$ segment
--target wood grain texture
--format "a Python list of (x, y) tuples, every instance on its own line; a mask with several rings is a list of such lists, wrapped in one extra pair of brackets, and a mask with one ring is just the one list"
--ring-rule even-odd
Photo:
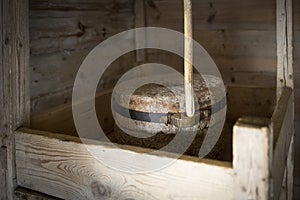
[[(276, 34), (275, 30), (276, 14), (276, 2), (271, 0), (263, 1), (231, 1), (225, 0), (213, 1), (193, 1), (193, 10), (195, 10), (193, 17), (194, 39), (200, 43), (208, 52), (216, 62), (219, 69), (226, 84), (235, 85), (244, 85), (261, 86), (266, 85), (275, 86), (276, 80)], [(160, 0), (151, 0), (146, 7), (147, 25), (164, 27), (174, 29), (179, 31), (183, 31), (183, 19), (182, 4), (180, 1)], [(159, 60), (163, 59), (172, 60), (161, 55), (161, 52), (153, 52), (148, 57)], [(174, 60), (174, 66), (180, 65), (182, 63), (176, 64)]]
[(20, 187), (15, 190), (14, 199), (17, 200), (60, 200), (60, 199), (47, 195), (33, 191), (23, 188)]
[[(134, 6), (132, 1), (128, 0), (104, 1), (90, 0), (86, 1), (78, 0), (73, 0), (49, 2), (34, 0), (30, 2), (30, 33), (31, 39), (30, 43), (31, 51), (30, 67), (31, 71), (31, 89), (32, 111), (40, 111), (70, 101), (70, 88), (72, 88), (76, 74), (83, 60), (92, 49), (101, 42), (111, 36), (134, 27)], [(117, 60), (110, 68), (100, 84), (104, 85), (108, 87), (114, 84), (116, 79), (128, 69), (130, 69), (135, 61), (135, 55), (133, 52), (131, 55), (123, 57)], [(63, 96), (55, 95), (53, 94), (63, 93)], [(51, 98), (51, 104), (48, 104)], [(111, 78), (113, 73), (114, 78)]]
[[(13, 1), (5, 0), (1, 2), (1, 19), (2, 23), (1, 44), (1, 54), (0, 87), (1, 95), (0, 104), (1, 122), (0, 126), (1, 134), (1, 140), (2, 156), (6, 157), (1, 159), (2, 162), (6, 160), (6, 164), (1, 163), (1, 171), (5, 170), (6, 178), (1, 179), (6, 181), (6, 188), (2, 194), (6, 192), (6, 199), (13, 199), (13, 193), (16, 186), (14, 147), (14, 130), (23, 125), (29, 125), (30, 106), (29, 95), (29, 43), (28, 8), (28, 1), (13, 0)], [(3, 149), (5, 149), (6, 155), (3, 155)]]
[[(193, 16), (194, 26), (194, 30), (219, 30), (223, 29), (240, 30), (275, 30), (275, 2), (271, 0), (261, 1), (257, 0), (251, 1), (225, 0), (211, 1), (207, 0), (201, 1), (193, 0), (193, 9), (196, 11)], [(150, 0), (146, 8), (147, 18), (147, 24), (152, 26), (167, 27), (172, 27), (177, 30), (182, 30), (183, 26), (183, 10), (182, 8), (183, 4), (178, 0)]]
[[(129, 174), (111, 169), (100, 163), (88, 153), (83, 144), (76, 142), (78, 139), (71, 137), (22, 129), (16, 133), (16, 140), (18, 184), (31, 189), (65, 199), (175, 199), (232, 199), (233, 171), (230, 163), (221, 162), (184, 157), (168, 167), (151, 173), (141, 174)], [(171, 159), (165, 156), (159, 157), (142, 154), (146, 150), (139, 150), (139, 148), (125, 147), (121, 150), (113, 147), (100, 145), (94, 147), (100, 151), (105, 151), (105, 159), (112, 159), (118, 156), (129, 156), (131, 155), (142, 156), (153, 161), (156, 159)], [(123, 166), (130, 166), (131, 160), (126, 163), (119, 163)]]
[[(60, 133), (70, 135), (77, 136), (77, 133), (73, 118), (72, 111), (72, 103), (68, 103), (53, 108), (43, 112), (33, 114), (31, 117), (31, 128), (38, 130), (51, 132), (56, 133)], [(98, 116), (98, 120), (104, 132), (108, 133), (112, 131), (114, 124), (114, 120), (112, 116), (111, 109), (111, 94), (112, 90), (106, 90), (96, 95), (95, 105)]]
[(280, 98), (283, 88), (287, 86), (293, 88), (294, 84), (293, 79), (293, 44), (292, 46), (293, 39), (292, 12), (292, 0), (277, 0), (276, 20), (276, 24), (277, 30), (276, 29), (277, 41), (277, 101)]
[[(292, 90), (285, 88), (282, 93), (282, 95), (275, 109), (275, 111), (272, 117), (273, 126), (274, 132), (274, 149), (272, 173), (273, 178), (274, 190), (274, 195), (275, 199), (279, 199), (282, 183), (284, 177), (284, 173), (287, 165), (291, 164), (286, 162), (289, 154), (291, 140), (294, 133), (293, 132), (293, 105)], [(286, 171), (290, 174), (289, 170)]]
[[(291, 139), (291, 140), (288, 152), (287, 163), (286, 172), (287, 170), (287, 198), (285, 199), (289, 200), (293, 200), (294, 198), (294, 154), (294, 134)], [(294, 130), (293, 131), (294, 133)]]
[(234, 188), (235, 199), (262, 199), (266, 200), (270, 198), (272, 194), (271, 187), (270, 171), (272, 163), (273, 143), (273, 134), (271, 122), (269, 119), (253, 118), (240, 118), (233, 128), (233, 165), (235, 177)]

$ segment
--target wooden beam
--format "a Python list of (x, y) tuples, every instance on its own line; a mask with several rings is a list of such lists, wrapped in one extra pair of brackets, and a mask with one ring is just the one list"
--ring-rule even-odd
[[(2, 154), (6, 151), (5, 158), (1, 159), (1, 171), (5, 170), (5, 178), (0, 176), (1, 180), (6, 180), (6, 192), (1, 192), (0, 196), (6, 195), (6, 199), (13, 199), (13, 195), (16, 185), (14, 147), (14, 131), (20, 126), (29, 124), (29, 103), (30, 105), (29, 96), (30, 95), (29, 88), (29, 42), (28, 9), (28, 0), (3, 0), (1, 3), (1, 18), (2, 22), (1, 43), (2, 48), (1, 53), (0, 88), (1, 93), (0, 104), (1, 121), (0, 126), (1, 133), (0, 138), (2, 149)], [(4, 159), (6, 163), (3, 164)]]
[[(112, 168), (103, 164), (113, 159), (114, 162), (118, 162), (117, 157), (128, 158), (132, 158), (132, 155), (141, 156), (148, 162), (171, 159), (168, 155), (162, 156), (151, 155), (147, 154), (148, 150), (135, 147), (120, 146), (120, 149), (107, 144), (93, 146), (97, 152), (104, 152), (102, 162), (97, 161), (87, 150), (85, 145), (81, 144), (79, 138), (25, 129), (20, 129), (16, 134), (16, 160), (18, 183), (20, 186), (28, 188), (64, 199), (124, 199), (162, 199), (232, 199), (233, 174), (233, 170), (230, 163), (196, 158), (192, 157), (184, 156), (166, 168), (148, 173), (137, 174), (131, 173), (126, 173)], [(124, 167), (130, 167), (133, 161), (129, 159), (128, 162), (118, 163)]]
[(24, 188), (20, 188), (20, 187), (15, 190), (15, 194), (14, 199), (17, 200), (60, 200), (60, 199), (47, 195), (43, 194), (33, 191)]
[(293, 200), (294, 188), (294, 137), (293, 135), (290, 144), (290, 146), (288, 151), (287, 164), (286, 171), (287, 169), (287, 200)]
[(294, 83), (293, 82), (294, 77), (293, 76), (293, 19), (293, 15), (292, 0), (277, 0), (277, 32), (276, 30), (277, 36), (277, 100), (279, 100), (282, 92), (282, 88), (287, 87), (293, 88)]
[[(287, 165), (288, 166), (292, 167), (293, 163), (291, 157), (288, 157), (291, 159), (287, 159), (289, 154), (291, 154), (290, 150), (292, 150), (290, 147), (293, 136), (294, 131), (293, 124), (293, 102), (292, 89), (288, 88), (284, 88), (281, 97), (278, 102), (273, 115), (272, 118), (274, 133), (274, 151), (272, 169), (273, 182), (274, 192), (274, 198), (277, 199), (279, 198), (283, 180)], [(292, 173), (290, 169), (287, 169), (287, 172), (290, 182), (292, 181), (290, 173)]]
[(240, 118), (234, 126), (233, 135), (233, 157), (234, 179), (234, 199), (262, 199), (266, 200), (270, 198), (271, 194), (271, 186), (270, 171), (272, 162), (273, 142), (273, 133), (271, 123), (269, 119), (251, 118)]

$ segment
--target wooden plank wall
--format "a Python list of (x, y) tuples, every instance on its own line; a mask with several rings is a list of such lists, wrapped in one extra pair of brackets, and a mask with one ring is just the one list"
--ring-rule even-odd
[[(134, 4), (132, 0), (100, 0), (64, 0), (54, 1), (30, 0), (30, 39), (31, 57), (30, 61), (31, 71), (31, 100), (32, 111), (37, 112), (51, 107), (63, 104), (70, 101), (72, 87), (78, 68), (87, 54), (98, 44), (107, 38), (117, 33), (133, 28), (134, 24)], [(116, 61), (104, 76), (100, 84), (104, 87), (108, 87), (118, 76), (122, 74), (127, 67), (131, 67), (134, 56), (130, 54)]]
[[(272, 0), (254, 0), (250, 1), (244, 0), (194, 0), (193, 5), (194, 37), (210, 54), (219, 68), (225, 81), (229, 85), (275, 86), (276, 70), (276, 7), (276, 1)], [(150, 0), (146, 6), (147, 22), (147, 26), (159, 26), (182, 31), (183, 27), (183, 10), (181, 0)], [(167, 55), (160, 53), (152, 52), (149, 59), (163, 59)], [(178, 61), (167, 63), (177, 65)]]
[(300, 160), (299, 156), (300, 152), (300, 1), (298, 0), (294, 0), (294, 54), (295, 62), (294, 60), (295, 86), (295, 105), (296, 113), (295, 118), (296, 116), (295, 129), (296, 133), (295, 140), (295, 168), (294, 193), (295, 199), (300, 199)]
[(2, 28), (0, 34), (1, 43), (0, 68), (0, 129), (0, 199), (5, 199), (12, 200), (16, 185), (15, 162), (15, 154), (14, 131), (21, 126), (29, 126), (29, 105), (30, 101), (29, 92), (29, 51), (28, 12), (28, 1), (24, 0), (20, 1), (16, 0), (2, 0), (0, 3), (1, 12), (0, 20)]
[[(38, 111), (70, 101), (71, 90), (75, 75), (81, 62), (91, 49), (105, 39), (114, 34), (134, 27), (134, 0), (117, 0), (113, 1), (105, 0), (100, 1), (94, 0), (72, 0), (51, 2), (39, 0), (30, 0), (30, 7), (31, 64), (31, 94), (33, 111)], [(193, 6), (194, 36), (207, 50), (211, 54), (221, 71), (226, 84), (238, 85), (275, 86), (276, 65), (275, 0), (257, 0), (252, 1), (228, 0), (207, 0), (201, 1), (193, 0)], [(164, 27), (182, 31), (183, 25), (182, 0), (147, 0), (145, 5), (146, 25)], [(172, 58), (164, 52), (148, 51), (148, 60), (165, 63), (179, 69), (183, 68), (181, 59)], [(111, 70), (101, 84), (108, 85), (116, 79), (128, 66), (132, 65), (133, 57), (121, 59), (116, 64), (116, 70)]]

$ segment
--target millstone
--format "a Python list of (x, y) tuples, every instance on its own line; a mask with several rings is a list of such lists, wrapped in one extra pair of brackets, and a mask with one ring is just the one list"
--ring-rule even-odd
[[(156, 84), (152, 83), (141, 86), (132, 93), (134, 87), (136, 87), (134, 80), (125, 81), (115, 87), (113, 95), (113, 104), (114, 115), (117, 125), (123, 130), (138, 132), (142, 132), (151, 135), (158, 133), (171, 134), (175, 134), (179, 129), (183, 131), (202, 131), (215, 124), (221, 120), (217, 118), (217, 113), (225, 107), (226, 97), (221, 99), (217, 96), (222, 94), (221, 87), (222, 81), (220, 78), (210, 75), (202, 76), (194, 74), (195, 114), (193, 118), (186, 117), (185, 113), (184, 94), (184, 85), (182, 80), (178, 80), (171, 75), (158, 76), (155, 78), (151, 77), (151, 81), (156, 83), (156, 79), (164, 83), (160, 84)], [(145, 81), (146, 77), (138, 81)], [(208, 84), (211, 91), (208, 90)]]

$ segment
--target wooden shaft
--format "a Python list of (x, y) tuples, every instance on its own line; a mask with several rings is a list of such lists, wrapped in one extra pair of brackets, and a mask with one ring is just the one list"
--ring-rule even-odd
[(184, 0), (184, 26), (185, 42), (184, 57), (185, 59), (184, 64), (185, 94), (185, 99), (186, 113), (188, 117), (193, 117), (194, 115), (194, 110), (193, 79), (193, 44), (192, 17), (192, 4), (191, 0)]

